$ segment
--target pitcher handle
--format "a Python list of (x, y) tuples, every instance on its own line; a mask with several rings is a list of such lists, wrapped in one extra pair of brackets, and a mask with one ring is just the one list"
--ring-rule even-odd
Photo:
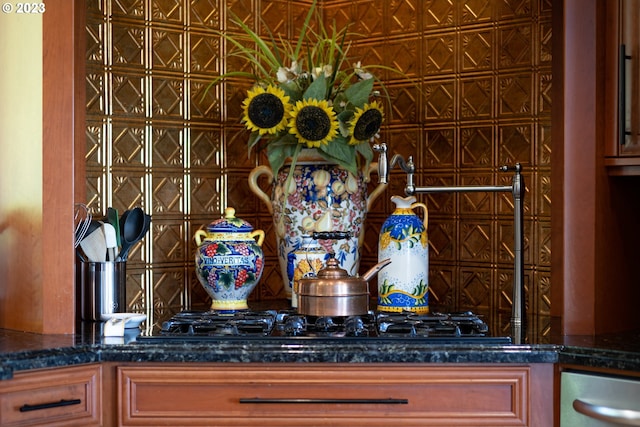
[[(377, 197), (381, 195), (388, 185), (387, 183), (380, 182), (376, 188), (372, 191), (367, 200), (367, 212), (369, 212), (373, 203), (377, 198)], [(378, 162), (374, 162), (370, 164), (369, 169), (365, 177), (365, 181), (368, 182), (370, 178), (370, 174), (373, 172), (378, 172)]]
[(423, 203), (417, 202), (419, 203), (414, 203), (410, 206), (412, 210), (418, 207), (423, 209), (423, 223), (425, 230), (426, 231), (428, 227), (428, 210), (427, 206)]
[(258, 246), (262, 246), (263, 242), (265, 238), (265, 232), (262, 230), (256, 230), (250, 233), (250, 237), (255, 239), (256, 235), (258, 237), (257, 242)]
[(250, 173), (248, 179), (250, 190), (261, 200), (266, 204), (268, 210), (271, 215), (273, 214), (273, 209), (271, 201), (269, 196), (262, 190), (258, 184), (258, 178), (262, 175), (266, 175), (268, 178), (270, 183), (273, 182), (274, 175), (272, 171), (269, 167), (265, 165), (261, 165), (253, 169)]
[(197, 230), (194, 236), (197, 246), (200, 246), (202, 243), (204, 238), (206, 238), (207, 234), (207, 232), (203, 230)]

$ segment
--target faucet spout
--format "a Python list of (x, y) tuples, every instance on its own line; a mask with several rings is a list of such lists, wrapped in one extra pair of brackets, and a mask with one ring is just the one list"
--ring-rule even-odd
[(403, 171), (407, 173), (407, 183), (405, 187), (405, 193), (408, 197), (415, 194), (415, 186), (413, 181), (413, 177), (415, 172), (415, 165), (413, 161), (413, 157), (409, 155), (408, 161), (406, 161), (401, 154), (395, 154), (391, 161), (391, 168), (393, 168), (397, 163)]

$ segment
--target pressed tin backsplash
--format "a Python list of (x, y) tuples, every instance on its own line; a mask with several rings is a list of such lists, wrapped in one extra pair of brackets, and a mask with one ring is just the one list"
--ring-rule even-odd
[[(212, 31), (219, 29), (239, 30), (229, 22), (230, 11), (258, 30), (260, 16), (273, 31), (294, 39), (310, 1), (222, 0), (102, 0), (87, 2), (86, 111), (86, 199), (95, 213), (104, 213), (109, 205), (121, 210), (139, 205), (153, 216), (152, 229), (143, 242), (131, 252), (128, 264), (127, 298), (130, 311), (144, 312), (155, 325), (183, 308), (206, 309), (211, 302), (194, 275), (194, 232), (220, 216), (227, 205), (236, 207), (237, 215), (265, 232), (265, 271), (251, 301), (283, 298), (271, 219), (264, 205), (248, 190), (247, 173), (262, 160), (247, 157), (246, 140), (240, 121), (241, 103), (250, 82), (233, 80), (205, 92), (209, 81), (223, 70), (241, 67), (225, 55), (225, 45)], [(497, 1), (417, 0), (327, 0), (319, 2), (325, 23), (352, 24), (351, 31), (360, 35), (350, 53), (362, 53), (362, 62), (389, 64), (402, 70), (406, 77), (382, 73), (394, 106), (381, 132), (391, 154), (414, 155), (418, 169), (416, 185), (481, 185), (508, 184), (512, 175), (496, 172), (500, 164), (522, 162), (527, 188), (525, 203), (525, 281), (531, 333), (542, 339), (548, 334), (550, 301), (551, 4), (550, 0)], [(474, 193), (422, 195), (417, 197), (429, 207), (431, 308), (446, 310), (470, 310), (485, 315), (491, 330), (509, 333), (513, 258), (512, 203), (509, 195)], [(362, 272), (376, 262), (378, 234), (382, 224), (392, 210), (391, 195), (403, 193), (405, 174), (392, 170), (390, 188), (375, 202), (367, 220)]]

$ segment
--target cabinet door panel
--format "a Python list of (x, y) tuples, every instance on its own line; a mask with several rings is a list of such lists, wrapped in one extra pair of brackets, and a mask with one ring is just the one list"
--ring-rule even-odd
[(640, 0), (621, 0), (620, 20), (621, 28), (620, 37), (621, 41), (620, 60), (619, 64), (621, 92), (620, 108), (621, 122), (620, 150), (623, 155), (627, 154), (640, 155)]
[(0, 425), (8, 427), (13, 426), (83, 426), (100, 425), (100, 404), (101, 400), (100, 385), (101, 370), (99, 366), (82, 366), (78, 367), (42, 370), (16, 374), (13, 379), (0, 382)]

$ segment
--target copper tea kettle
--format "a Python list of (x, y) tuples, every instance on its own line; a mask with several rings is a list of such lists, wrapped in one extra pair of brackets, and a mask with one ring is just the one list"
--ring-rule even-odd
[(298, 301), (298, 312), (305, 315), (318, 316), (345, 316), (366, 314), (369, 310), (369, 288), (368, 281), (384, 267), (389, 264), (391, 260), (382, 260), (361, 276), (350, 276), (347, 271), (339, 267), (339, 262), (331, 255), (325, 267), (319, 271), (316, 277), (312, 277), (300, 279), (297, 285)]

